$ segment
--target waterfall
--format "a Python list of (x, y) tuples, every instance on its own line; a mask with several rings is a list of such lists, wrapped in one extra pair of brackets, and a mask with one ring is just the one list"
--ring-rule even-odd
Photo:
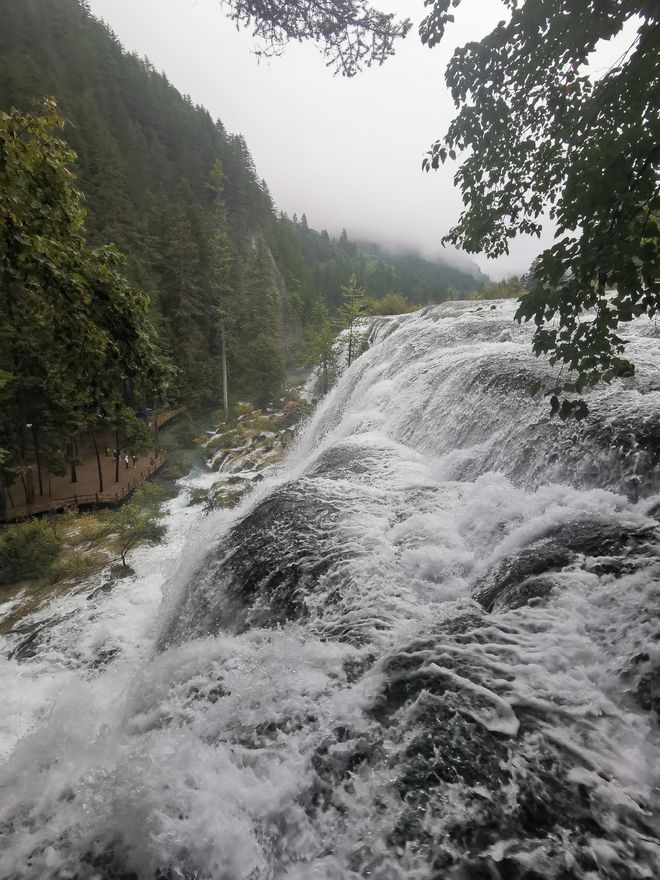
[(637, 376), (590, 390), (588, 419), (564, 424), (550, 416), (548, 400), (528, 392), (536, 380), (552, 383), (557, 371), (530, 354), (531, 329), (512, 323), (515, 304), (463, 302), (373, 322), (368, 350), (352, 364), (311, 416), (282, 470), (260, 482), (237, 510), (207, 517), (175, 501), (165, 547), (141, 551), (136, 578), (106, 592), (62, 598), (40, 613), (53, 621), (30, 655), (0, 661), (0, 679), (10, 710), (0, 736), (5, 759), (0, 772), (0, 877), (90, 880), (311, 880), (636, 880), (659, 877), (660, 547), (659, 537), (660, 359), (654, 323), (640, 318), (627, 328)]

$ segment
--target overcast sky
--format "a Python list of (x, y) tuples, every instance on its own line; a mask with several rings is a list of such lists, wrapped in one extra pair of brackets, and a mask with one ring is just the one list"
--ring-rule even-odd
[[(180, 91), (204, 106), (232, 132), (244, 134), (260, 176), (266, 179), (276, 204), (290, 215), (306, 213), (310, 226), (336, 234), (345, 226), (351, 238), (368, 237), (385, 243), (411, 245), (429, 256), (442, 253), (440, 240), (460, 212), (460, 197), (453, 187), (451, 165), (425, 175), (420, 162), (431, 143), (444, 132), (455, 111), (442, 74), (455, 45), (485, 35), (506, 14), (499, 0), (475, 0), (461, 7), (445, 44), (432, 50), (423, 47), (415, 30), (424, 13), (423, 0), (401, 0), (395, 5), (399, 15), (412, 18), (415, 27), (384, 66), (367, 70), (349, 80), (332, 74), (313, 45), (290, 45), (282, 57), (259, 62), (251, 51), (256, 43), (249, 33), (239, 31), (224, 17), (216, 0), (89, 0), (92, 11), (107, 22), (127, 49), (146, 55)], [(541, 247), (537, 239), (514, 241), (511, 256), (494, 262), (482, 257), (470, 257), (493, 279), (524, 271)]]

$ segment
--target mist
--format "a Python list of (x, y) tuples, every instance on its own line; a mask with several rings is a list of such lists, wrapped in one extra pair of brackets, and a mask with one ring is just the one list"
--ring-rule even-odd
[(429, 258), (439, 257), (456, 265), (476, 265), (494, 280), (524, 271), (551, 236), (551, 231), (542, 239), (514, 240), (510, 256), (492, 262), (482, 255), (464, 255), (442, 246), (441, 241), (461, 212), (460, 194), (453, 184), (455, 162), (427, 175), (421, 169), (422, 159), (433, 141), (443, 134), (455, 111), (444, 81), (444, 70), (455, 46), (484, 36), (507, 14), (503, 5), (493, 0), (476, 0), (448, 32), (446, 42), (432, 51), (422, 46), (416, 31), (424, 10), (421, 0), (405, 0), (397, 5), (396, 14), (413, 19), (413, 29), (384, 66), (365, 70), (352, 79), (334, 76), (315, 47), (307, 44), (288, 45), (282, 56), (265, 61), (254, 56), (255, 42), (248, 32), (239, 31), (224, 16), (217, 0), (91, 0), (91, 10), (108, 23), (126, 48), (148, 58), (184, 94), (205, 107), (232, 132), (244, 134), (260, 176), (265, 178), (278, 208), (291, 215), (305, 213), (310, 225), (336, 235), (345, 227), (351, 239), (371, 239), (387, 245), (414, 249)]

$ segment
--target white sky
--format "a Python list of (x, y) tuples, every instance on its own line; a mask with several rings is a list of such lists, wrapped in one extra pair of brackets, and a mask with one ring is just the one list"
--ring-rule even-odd
[[(310, 226), (336, 234), (345, 226), (350, 238), (367, 237), (384, 243), (410, 245), (430, 256), (444, 253), (439, 241), (459, 215), (461, 198), (453, 186), (451, 164), (427, 175), (420, 170), (425, 151), (445, 130), (455, 111), (444, 82), (444, 69), (455, 44), (482, 37), (506, 15), (500, 0), (475, 0), (460, 7), (456, 24), (447, 33), (447, 42), (431, 51), (421, 45), (416, 28), (424, 13), (423, 0), (399, 0), (397, 14), (413, 19), (414, 28), (383, 67), (368, 69), (350, 79), (332, 75), (319, 52), (311, 45), (292, 44), (282, 57), (259, 62), (251, 51), (255, 42), (248, 32), (239, 32), (222, 14), (217, 0), (89, 0), (93, 13), (107, 22), (127, 49), (146, 55), (180, 91), (204, 106), (232, 132), (244, 134), (260, 176), (266, 179), (276, 204), (290, 215), (306, 213)], [(493, 279), (525, 271), (548, 237), (513, 241), (511, 256), (494, 262), (483, 257), (468, 257)], [(387, 3), (373, 2), (377, 8), (388, 8)]]

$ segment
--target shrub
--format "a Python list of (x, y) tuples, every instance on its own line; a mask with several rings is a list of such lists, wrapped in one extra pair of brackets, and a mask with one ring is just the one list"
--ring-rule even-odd
[(9, 584), (21, 580), (33, 579), (50, 575), (51, 569), (60, 548), (60, 541), (46, 519), (34, 519), (26, 522), (9, 525), (0, 534), (0, 584)]
[(373, 310), (373, 314), (380, 315), (397, 315), (407, 313), (414, 310), (418, 307), (410, 304), (402, 294), (395, 292), (391, 292), (384, 295), (382, 299), (374, 304)]
[(75, 547), (70, 547), (63, 550), (51, 566), (50, 576), (53, 583), (61, 581), (79, 581), (100, 570), (107, 564), (108, 560), (104, 553), (97, 551), (85, 550)]
[(140, 545), (160, 543), (166, 532), (166, 527), (160, 523), (163, 516), (160, 505), (171, 495), (169, 487), (152, 483), (143, 483), (133, 494), (130, 500), (119, 507), (105, 525), (105, 537), (109, 539), (109, 547), (116, 552), (120, 559), (125, 574), (128, 570), (127, 557), (129, 553)]

